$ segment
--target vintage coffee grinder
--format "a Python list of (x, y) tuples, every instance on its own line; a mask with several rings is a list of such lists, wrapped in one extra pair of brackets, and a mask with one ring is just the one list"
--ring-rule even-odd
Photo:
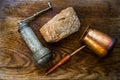
[(49, 49), (43, 46), (42, 44), (38, 39), (32, 29), (28, 24), (27, 21), (37, 16), (41, 13), (46, 11), (52, 8), (51, 4), (50, 3), (49, 1), (48, 3), (48, 7), (45, 9), (38, 12), (27, 18), (26, 18), (23, 20), (18, 21), (18, 27), (19, 25), (18, 30), (19, 32), (26, 43), (32, 52), (33, 54), (34, 59), (37, 64), (44, 65), (50, 61), (52, 56), (52, 55)]

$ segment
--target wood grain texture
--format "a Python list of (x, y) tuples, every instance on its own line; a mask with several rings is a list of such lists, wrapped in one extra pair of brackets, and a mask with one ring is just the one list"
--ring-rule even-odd
[[(119, 80), (120, 78), (120, 67), (119, 69), (120, 63), (120, 31), (120, 2), (119, 0), (33, 0), (1, 0), (0, 3), (0, 79), (17, 80), (32, 80), (53, 79), (77, 79), (84, 80), (88, 79), (95, 80)], [(69, 62), (62, 66), (58, 69), (48, 76), (43, 76), (43, 74), (61, 59), (64, 55), (68, 53), (69, 54), (75, 50), (83, 44), (79, 41), (79, 39), (82, 34), (84, 30), (88, 25), (103, 32), (113, 36), (117, 38), (118, 40), (113, 50), (110, 54), (104, 58), (100, 58), (93, 53), (90, 49), (86, 48), (81, 51), (77, 54), (72, 57)], [(81, 27), (79, 31), (62, 40), (57, 43), (49, 44), (45, 42), (39, 31), (40, 28), (49, 20), (63, 9), (68, 8), (66, 7), (72, 6), (75, 10), (81, 22)], [(37, 66), (34, 63), (31, 52), (18, 32), (17, 20), (22, 19), (29, 16), (38, 11), (46, 7), (48, 1), (52, 2), (53, 9), (46, 12), (30, 23), (31, 26), (39, 39), (43, 44), (45, 46), (49, 48), (52, 52), (54, 56), (52, 62), (43, 67)]]

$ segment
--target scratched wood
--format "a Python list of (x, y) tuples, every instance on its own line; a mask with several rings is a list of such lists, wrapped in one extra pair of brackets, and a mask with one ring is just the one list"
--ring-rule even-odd
[[(88, 79), (95, 80), (119, 80), (120, 78), (120, 2), (119, 0), (33, 0), (1, 0), (0, 3), (0, 79), (6, 79), (11, 80), (9, 79), (22, 80), (31, 80), (52, 79), (77, 79), (84, 80)], [(70, 59), (67, 63), (63, 65), (51, 74), (48, 76), (43, 76), (43, 74), (62, 58), (65, 54), (69, 54), (78, 48), (82, 45), (82, 42), (78, 40), (82, 34), (84, 30), (89, 24), (91, 27), (108, 34), (117, 38), (118, 40), (113, 50), (104, 58), (100, 58), (93, 53), (90, 49), (86, 48), (79, 52)], [(81, 22), (81, 26), (79, 31), (62, 40), (57, 43), (49, 44), (45, 42), (39, 31), (42, 25), (43, 25), (55, 15), (61, 11), (63, 9), (68, 7), (70, 6), (74, 7), (75, 10)], [(53, 60), (50, 63), (43, 67), (35, 65), (33, 60), (31, 51), (28, 48), (18, 32), (17, 20), (25, 18), (42, 9), (46, 7), (48, 1), (52, 2), (53, 9), (46, 12), (30, 23), (30, 24), (38, 38), (42, 42), (44, 46), (48, 47), (52, 52), (53, 56)]]

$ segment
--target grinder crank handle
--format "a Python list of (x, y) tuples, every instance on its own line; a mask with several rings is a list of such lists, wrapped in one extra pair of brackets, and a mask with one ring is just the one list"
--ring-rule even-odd
[(39, 11), (40, 12), (37, 12), (31, 16), (22, 20), (19, 20), (18, 23), (20, 23), (24, 22), (33, 18), (46, 11), (52, 8), (52, 6), (50, 2), (48, 2), (48, 7), (44, 9)]

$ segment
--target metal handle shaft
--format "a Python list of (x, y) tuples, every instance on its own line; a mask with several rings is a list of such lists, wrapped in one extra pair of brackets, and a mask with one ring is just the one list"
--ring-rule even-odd
[(52, 6), (50, 2), (48, 2), (48, 7), (36, 13), (29, 17), (22, 20), (18, 21), (18, 23), (24, 22), (33, 18), (36, 16), (37, 16), (42, 13), (52, 8)]

